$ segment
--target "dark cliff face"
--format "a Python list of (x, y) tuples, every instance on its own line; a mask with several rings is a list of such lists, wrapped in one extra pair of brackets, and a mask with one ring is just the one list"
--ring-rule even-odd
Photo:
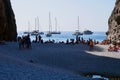
[(111, 40), (112, 42), (116, 42), (120, 41), (120, 0), (116, 0), (115, 6), (110, 17), (108, 21), (109, 28), (107, 34), (107, 39)]
[(16, 41), (17, 34), (16, 25), (15, 17), (12, 9), (10, 0), (0, 0), (0, 40), (11, 41)]

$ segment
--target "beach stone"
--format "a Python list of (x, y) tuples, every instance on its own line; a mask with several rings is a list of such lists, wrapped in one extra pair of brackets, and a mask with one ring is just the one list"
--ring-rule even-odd
[(15, 17), (11, 4), (10, 0), (0, 0), (0, 41), (16, 41), (17, 35), (16, 22)]

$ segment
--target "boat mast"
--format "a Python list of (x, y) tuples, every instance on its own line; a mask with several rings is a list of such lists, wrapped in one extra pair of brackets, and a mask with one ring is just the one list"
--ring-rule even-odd
[(28, 22), (28, 32), (30, 32), (30, 27), (31, 25), (29, 21)]
[(55, 31), (57, 31), (57, 18), (55, 16)]
[(39, 31), (39, 17), (37, 17), (37, 25)]
[(36, 17), (35, 19), (35, 31), (36, 29)]
[(78, 31), (79, 29), (79, 15), (78, 17)]
[(52, 30), (51, 18), (51, 15), (49, 11), (49, 32), (53, 31)]

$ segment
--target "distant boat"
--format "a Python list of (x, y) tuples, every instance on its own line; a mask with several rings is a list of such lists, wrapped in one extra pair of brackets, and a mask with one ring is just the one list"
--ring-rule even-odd
[(61, 32), (56, 31), (58, 32), (54, 31), (50, 33), (53, 34), (61, 34)]
[(22, 32), (25, 34), (30, 34), (30, 32), (24, 31), (26, 32)]
[[(31, 33), (31, 35), (39, 35), (39, 34), (43, 35), (45, 33), (43, 32), (39, 32), (39, 18), (37, 18), (39, 17), (35, 18), (35, 31), (34, 29)], [(37, 30), (36, 28), (37, 26)]]
[[(39, 22), (40, 24), (39, 17), (37, 17), (37, 22), (36, 23), (38, 27), (38, 31), (40, 27), (40, 26)], [(45, 33), (41, 31), (40, 32), (39, 30), (39, 34), (42, 35)]]
[(37, 18), (35, 18), (35, 29), (29, 34), (34, 35), (38, 35), (39, 33), (39, 29), (36, 29), (37, 25), (38, 25), (37, 22)]
[(51, 34), (61, 34), (61, 32), (59, 31), (57, 31), (57, 19), (55, 17), (55, 31), (52, 31)]
[(45, 33), (43, 32), (39, 32), (39, 34), (43, 35)]
[(72, 34), (76, 36), (83, 35), (83, 33), (79, 31), (79, 16), (78, 17), (78, 29), (76, 30), (74, 30), (76, 31)]
[(83, 33), (82, 33), (78, 30), (77, 30), (72, 34), (76, 36), (83, 35)]
[(28, 31), (22, 32), (25, 34), (30, 34), (30, 22), (28, 22)]
[(86, 30), (82, 32), (84, 33), (82, 34), (89, 35), (93, 34), (93, 32), (89, 30)]
[(46, 37), (51, 37), (52, 36), (51, 31), (51, 26), (52, 28), (51, 21), (51, 16), (49, 11), (49, 30), (46, 35)]
[(32, 35), (38, 35), (39, 34), (39, 30), (35, 30), (30, 33)]
[(51, 37), (52, 36), (51, 32), (47, 32), (46, 37)]

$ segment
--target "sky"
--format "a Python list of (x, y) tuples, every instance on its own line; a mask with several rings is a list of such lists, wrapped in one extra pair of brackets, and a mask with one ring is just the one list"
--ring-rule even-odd
[(82, 31), (86, 29), (88, 29), (92, 31), (105, 31), (105, 33), (108, 29), (108, 20), (109, 16), (110, 16), (115, 4), (115, 0), (11, 0), (13, 10), (14, 10), (16, 21), (17, 27), (17, 31), (28, 31), (28, 29), (31, 31), (35, 29), (35, 20), (38, 16), (39, 20), (39, 23), (37, 21), (37, 25), (39, 24), (39, 30), (42, 31), (48, 31), (49, 29), (49, 11), (51, 15), (51, 20), (52, 30), (55, 30), (55, 16), (57, 19), (57, 25), (60, 31), (74, 31), (77, 29), (78, 25), (78, 15), (79, 17), (79, 22), (80, 30)]

